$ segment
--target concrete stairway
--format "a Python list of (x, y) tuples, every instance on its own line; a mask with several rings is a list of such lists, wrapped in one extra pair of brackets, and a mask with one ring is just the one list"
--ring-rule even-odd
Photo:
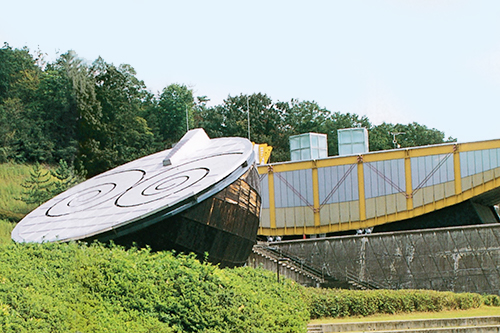
[(305, 259), (294, 256), (286, 253), (281, 250), (278, 250), (268, 243), (261, 242), (253, 247), (252, 252), (247, 261), (247, 266), (256, 267), (260, 265), (265, 269), (276, 272), (278, 265), (280, 268), (280, 274), (297, 282), (305, 286), (309, 286), (331, 288), (354, 289), (362, 290), (371, 289), (383, 289), (388, 287), (377, 284), (373, 281), (366, 282), (360, 281), (356, 275), (346, 269), (345, 275), (338, 279), (328, 275), (307, 263)]
[(317, 287), (325, 282), (325, 278), (318, 272), (304, 264), (299, 262), (293, 258), (287, 256), (276, 252), (273, 248), (263, 244), (255, 245), (247, 263), (250, 265), (255, 266), (262, 265), (263, 268), (276, 272), (277, 268), (280, 267), (280, 274), (285, 277), (292, 279), (303, 285)]
[(493, 316), (489, 317), (476, 317), (460, 318), (438, 319), (408, 320), (367, 322), (349, 323), (327, 324), (312, 324), (308, 325), (308, 333), (314, 333), (339, 332), (363, 332), (386, 333), (401, 333), (405, 332), (422, 333), (426, 332), (439, 333), (500, 333), (500, 316)]

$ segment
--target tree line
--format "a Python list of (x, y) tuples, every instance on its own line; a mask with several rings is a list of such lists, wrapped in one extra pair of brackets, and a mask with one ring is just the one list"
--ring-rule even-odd
[(208, 96), (194, 96), (192, 89), (182, 84), (171, 84), (158, 93), (152, 93), (138, 77), (133, 67), (126, 64), (115, 66), (100, 57), (91, 63), (85, 62), (72, 51), (61, 54), (54, 62), (47, 62), (40, 51), (32, 52), (26, 47), (17, 50), (6, 43), (0, 49), (0, 162), (6, 161), (57, 164), (63, 161), (80, 173), (89, 177), (131, 160), (170, 147), (181, 138), (188, 128), (202, 127), (210, 137), (248, 136), (248, 117), (251, 125), (250, 137), (253, 142), (273, 145), (272, 163), (290, 159), (288, 138), (292, 135), (308, 132), (327, 133), (329, 155), (338, 155), (337, 129), (361, 126), (369, 130), (370, 151), (394, 148), (391, 132), (405, 132), (397, 138), (401, 147), (407, 147), (455, 141), (452, 137), (445, 139), (444, 133), (417, 123), (403, 124), (382, 123), (374, 126), (366, 116), (349, 113), (333, 112), (319, 106), (316, 102), (293, 99), (289, 101), (274, 101), (267, 94), (257, 93), (249, 95), (228, 96), (220, 105), (208, 106)]

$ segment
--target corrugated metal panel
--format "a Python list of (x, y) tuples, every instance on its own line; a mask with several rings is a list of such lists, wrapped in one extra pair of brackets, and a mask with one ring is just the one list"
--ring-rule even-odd
[(482, 153), (484, 152), (480, 151), (475, 151), (474, 154), (474, 161), (475, 165), (476, 173), (482, 173), (485, 169)]
[(491, 168), (496, 168), (500, 167), (500, 148), (496, 148), (498, 149), (490, 149), (489, 152), (490, 152)]
[(308, 207), (292, 207), (288, 208), (280, 208), (276, 209), (276, 228), (283, 228), (285, 227), (290, 228), (308, 226), (314, 226), (314, 218), (312, 209)]
[(479, 173), (490, 170), (500, 167), (500, 148), (490, 149), (474, 151), (460, 152), (461, 176), (463, 178)]
[(262, 209), (268, 209), (270, 208), (269, 201), (269, 189), (268, 191), (269, 186), (268, 175), (266, 174), (262, 174), (264, 175), (260, 175), (260, 183), (261, 193), (262, 205)]
[(301, 170), (282, 172), (274, 172), (275, 198), (275, 202), (276, 208), (278, 208), (312, 206), (313, 201), (312, 178), (312, 169)]
[(263, 209), (262, 211), (261, 209), (260, 223), (260, 227), (269, 228), (271, 227), (270, 218), (270, 213), (269, 209)]
[(355, 221), (359, 221), (359, 201), (354, 201), (338, 203), (327, 204), (321, 208), (321, 214), (320, 225), (326, 225), (343, 223)]
[(382, 216), (399, 212), (403, 211), (407, 209), (406, 198), (399, 193), (383, 196), (366, 199), (366, 218), (373, 218), (378, 216)]
[(440, 154), (438, 155), (424, 156), (411, 158), (412, 182), (413, 191), (420, 188), (440, 184), (454, 180), (454, 168), (452, 154)]
[[(465, 144), (431, 146), (366, 154), (359, 157), (353, 156), (279, 164), (259, 169), (262, 174), (270, 173), (262, 178), (263, 198), (263, 228), (270, 228), (285, 235), (295, 235), (333, 232), (367, 227), (414, 217), (444, 207), (448, 207), (498, 187), (500, 179), (500, 140), (492, 140)], [(268, 183), (272, 172), (274, 180), (275, 207), (270, 207)], [(263, 234), (274, 231), (262, 230)], [(313, 194), (313, 188), (318, 192)], [(411, 184), (411, 188), (405, 188)]]
[(405, 192), (405, 174), (404, 159), (395, 159), (393, 160), (381, 161), (365, 163), (364, 173), (365, 189), (365, 196), (367, 199), (396, 193)]
[(356, 165), (342, 165), (338, 166), (334, 166), (330, 167), (318, 168), (319, 198), (321, 205), (335, 203), (357, 200), (359, 199), (357, 174), (356, 169)]

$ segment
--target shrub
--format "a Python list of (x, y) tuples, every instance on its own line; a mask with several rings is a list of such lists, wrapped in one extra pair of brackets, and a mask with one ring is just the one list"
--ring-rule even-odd
[[(410, 312), (415, 311), (438, 311), (455, 309), (459, 309), (463, 310), (472, 308), (476, 308), (486, 303), (480, 295), (471, 293), (463, 293), (441, 292), (429, 290), (381, 290), (359, 291), (332, 289), (328, 290), (324, 289), (317, 290), (308, 288), (305, 292), (305, 297), (309, 305), (310, 313), (313, 319), (319, 318), (332, 317), (332, 318), (354, 316), (366, 316), (381, 313), (389, 314)], [(486, 298), (491, 305), (500, 299), (496, 297)]]
[(278, 283), (273, 273), (260, 269), (241, 268), (233, 269), (222, 269), (207, 263), (201, 263), (192, 255), (176, 255), (171, 252), (152, 253), (147, 249), (124, 249), (117, 246), (108, 247), (96, 243), (89, 246), (75, 243), (63, 244), (11, 244), (0, 246), (0, 331), (7, 332), (214, 332), (305, 332), (309, 316), (306, 305), (301, 296), (304, 288), (290, 281)]
[(496, 295), (484, 295), (483, 297), (483, 301), (485, 305), (490, 306), (500, 306), (500, 296)]

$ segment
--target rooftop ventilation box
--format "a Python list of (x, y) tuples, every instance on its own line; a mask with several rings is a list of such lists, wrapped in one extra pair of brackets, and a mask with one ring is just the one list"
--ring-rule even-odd
[(344, 155), (361, 154), (369, 152), (368, 133), (367, 128), (348, 128), (346, 129), (338, 129), (338, 139), (339, 155), (343, 156)]
[(311, 160), (328, 157), (327, 140), (327, 134), (311, 133), (305, 133), (298, 135), (290, 136), (289, 140), (290, 144), (291, 157), (291, 161)]

